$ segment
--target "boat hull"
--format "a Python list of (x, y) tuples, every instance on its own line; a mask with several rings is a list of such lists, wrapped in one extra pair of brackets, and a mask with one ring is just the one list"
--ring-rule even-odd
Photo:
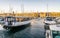
[(22, 25), (23, 27), (23, 29), (25, 25), (26, 27), (28, 25), (29, 27), (30, 23), (27, 24), (21, 25), (13, 26), (8, 26), (4, 25), (3, 28), (6, 29), (10, 29), (8, 30), (15, 29), (21, 28)]

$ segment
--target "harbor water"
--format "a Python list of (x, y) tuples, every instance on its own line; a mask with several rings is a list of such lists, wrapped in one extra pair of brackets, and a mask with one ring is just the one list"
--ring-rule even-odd
[(38, 18), (40, 19), (35, 19), (31, 20), (31, 24), (29, 25), (21, 26), (18, 30), (17, 28), (13, 30), (10, 31), (2, 28), (1, 24), (0, 27), (0, 38), (45, 38), (45, 34), (44, 36), (45, 31), (44, 26), (43, 19)]

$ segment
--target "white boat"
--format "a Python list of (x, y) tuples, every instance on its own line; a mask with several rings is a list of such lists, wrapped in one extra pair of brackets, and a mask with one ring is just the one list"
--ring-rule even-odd
[(49, 26), (50, 30), (46, 30), (46, 38), (60, 38), (60, 24), (56, 25), (51, 25)]
[(58, 17), (54, 20), (58, 23), (60, 23), (60, 17)]
[(4, 24), (4, 18), (2, 17), (0, 17), (0, 24)]
[(56, 23), (56, 21), (52, 18), (54, 17), (46, 17), (45, 21), (44, 19), (45, 26), (44, 24), (45, 29), (49, 30), (47, 29), (49, 29), (49, 25), (55, 25)]
[[(30, 19), (27, 17), (17, 17), (7, 16), (6, 18), (5, 16), (5, 21), (4, 22), (6, 23), (3, 24), (3, 28), (8, 29), (12, 29), (17, 27), (17, 28), (23, 25), (29, 25), (30, 23)], [(18, 20), (17, 22), (16, 18), (23, 18), (23, 20), (21, 21)]]
[(53, 17), (46, 17), (46, 20), (45, 18), (44, 22), (46, 25), (56, 24), (56, 23), (53, 19)]

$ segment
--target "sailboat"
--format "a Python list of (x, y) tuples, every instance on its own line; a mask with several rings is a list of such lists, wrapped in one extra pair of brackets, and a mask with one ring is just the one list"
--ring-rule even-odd
[(47, 4), (47, 10), (46, 17), (44, 23), (47, 25), (56, 24), (55, 20), (53, 20), (57, 17), (53, 17), (49, 15), (48, 8), (48, 1)]

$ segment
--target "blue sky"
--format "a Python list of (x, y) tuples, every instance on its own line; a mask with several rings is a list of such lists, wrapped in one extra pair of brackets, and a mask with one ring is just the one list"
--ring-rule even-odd
[(24, 11), (27, 12), (35, 11), (36, 13), (36, 11), (43, 12), (47, 12), (47, 2), (48, 4), (48, 11), (51, 12), (55, 12), (53, 11), (60, 12), (60, 0), (0, 0), (0, 10), (8, 11), (10, 7), (13, 8), (14, 11), (18, 10), (16, 11), (21, 11), (21, 4), (24, 4)]

